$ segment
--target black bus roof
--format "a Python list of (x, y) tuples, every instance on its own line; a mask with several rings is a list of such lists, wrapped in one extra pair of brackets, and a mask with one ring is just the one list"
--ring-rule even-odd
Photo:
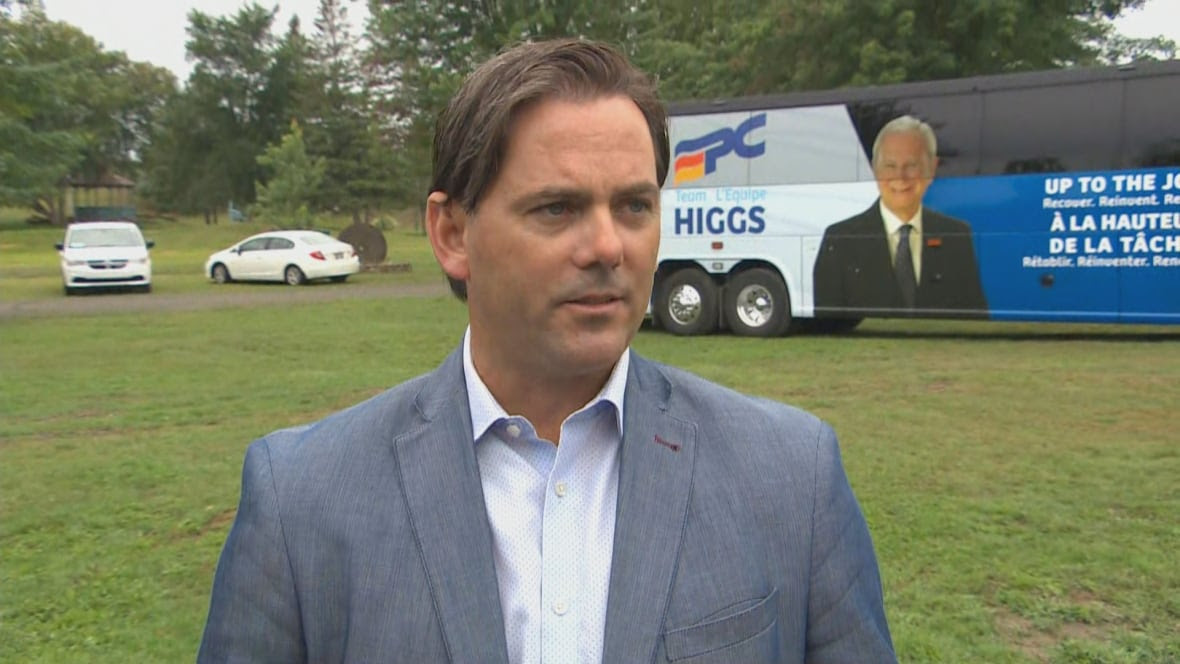
[(1118, 66), (1045, 70), (861, 87), (852, 87), (823, 90), (791, 92), (783, 94), (684, 101), (669, 104), (669, 115), (696, 115), (710, 113), (752, 111), (837, 104), (900, 98), (931, 97), (1027, 88), (1040, 88), (1059, 85), (1075, 85), (1095, 82), (1163, 76), (1180, 76), (1180, 60), (1148, 61)]

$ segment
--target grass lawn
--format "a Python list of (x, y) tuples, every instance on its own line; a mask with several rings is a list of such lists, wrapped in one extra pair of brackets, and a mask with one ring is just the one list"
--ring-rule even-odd
[[(840, 435), (848, 473), (868, 518), (882, 566), (888, 614), (902, 662), (1180, 663), (1180, 370), (1180, 328), (869, 320), (855, 334), (758, 340), (731, 337), (679, 338), (644, 329), (634, 344), (646, 356), (676, 364), (735, 388), (800, 405), (828, 419)], [(459, 303), (440, 297), (362, 300), (239, 309), (7, 319), (0, 322), (0, 661), (189, 661), (196, 652), (215, 563), (237, 503), (242, 454), (250, 440), (273, 429), (317, 418), (434, 367), (458, 341), (466, 319)], [(25, 282), (46, 271), (53, 297), (61, 297), (52, 245), (60, 231), (9, 228), (0, 233), (0, 297), (40, 298)], [(251, 230), (223, 222), (218, 228), (149, 226), (162, 289), (171, 274), (183, 285), (207, 255)], [(437, 278), (419, 237), (395, 234), (417, 272)]]
[[(169, 293), (216, 294), (207, 275), (203, 274), (205, 262), (212, 253), (224, 249), (253, 234), (274, 228), (258, 222), (231, 223), (223, 219), (218, 225), (207, 225), (193, 217), (177, 220), (151, 219), (138, 222), (146, 238), (156, 243), (151, 251), (154, 293)], [(20, 219), (18, 210), (0, 209), (0, 301), (23, 301), (56, 297), (62, 295), (62, 281), (55, 244), (63, 240), (65, 230), (61, 227), (29, 226)], [(383, 231), (387, 245), (386, 262), (409, 266), (409, 272), (381, 273), (362, 273), (349, 279), (361, 282), (397, 281), (407, 283), (441, 280), (440, 273), (423, 235), (408, 228)], [(321, 225), (335, 234), (351, 222), (344, 219), (324, 219)], [(257, 284), (238, 284), (236, 290), (267, 288)]]
[(641, 350), (740, 389), (799, 404), (829, 420), (840, 434), (848, 472), (868, 518), (883, 569), (888, 613), (902, 662), (1180, 662), (1180, 494), (1180, 385), (1180, 329), (981, 323), (870, 321), (856, 334), (838, 338), (809, 337), (762, 342), (735, 338), (683, 339), (645, 333), (637, 344)]

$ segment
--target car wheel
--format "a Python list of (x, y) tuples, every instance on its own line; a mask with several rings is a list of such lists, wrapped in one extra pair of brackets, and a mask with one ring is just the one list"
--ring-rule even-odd
[(697, 335), (708, 334), (715, 331), (717, 322), (718, 295), (716, 286), (709, 275), (700, 270), (692, 268), (686, 268), (674, 272), (661, 282), (654, 312), (664, 330), (676, 335)]
[(212, 271), (212, 278), (215, 283), (220, 284), (224, 284), (229, 282), (232, 280), (229, 272), (225, 265), (218, 263), (213, 266)]
[(791, 322), (789, 299), (785, 285), (778, 275), (767, 269), (757, 268), (747, 270), (734, 275), (727, 284), (725, 294), (725, 315), (728, 326), (736, 335), (761, 337), (780, 336), (787, 330)]
[(295, 265), (288, 265), (284, 271), (284, 280), (288, 285), (297, 286), (305, 283), (306, 279), (305, 275), (299, 267)]
[(330, 277), (330, 281), (337, 283), (342, 283), (346, 281), (349, 275), (338, 275)]

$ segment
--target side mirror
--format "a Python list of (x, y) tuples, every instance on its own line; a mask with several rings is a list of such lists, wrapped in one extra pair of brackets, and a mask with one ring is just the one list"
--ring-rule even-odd
[(54, 247), (55, 246), (56, 250), (61, 251), (64, 249), (64, 243), (58, 242), (60, 243), (55, 243)]
[(155, 245), (154, 241), (148, 239), (145, 243), (146, 248), (148, 249), (152, 249)]

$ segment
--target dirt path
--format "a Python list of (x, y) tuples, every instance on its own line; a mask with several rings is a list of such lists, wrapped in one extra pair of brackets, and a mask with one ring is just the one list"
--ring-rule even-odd
[(235, 285), (211, 287), (209, 292), (178, 294), (99, 293), (50, 299), (0, 303), (0, 320), (27, 317), (73, 316), (125, 312), (190, 311), (288, 303), (302, 303), (328, 301), (343, 299), (368, 299), (402, 297), (431, 297), (445, 295), (450, 292), (444, 282), (424, 284), (314, 284), (298, 287), (292, 287), (281, 285), (235, 292)]

